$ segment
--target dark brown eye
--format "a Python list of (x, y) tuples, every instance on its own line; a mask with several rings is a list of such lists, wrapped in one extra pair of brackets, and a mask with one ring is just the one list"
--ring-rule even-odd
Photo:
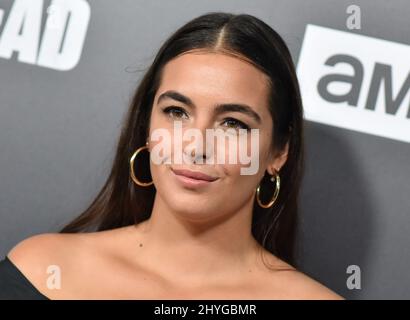
[(173, 118), (179, 119), (183, 119), (185, 115), (187, 118), (187, 115), (184, 109), (179, 107), (174, 106), (170, 106), (163, 109), (163, 112)]
[(250, 130), (250, 127), (244, 123), (240, 121), (233, 118), (229, 118), (225, 119), (223, 123), (229, 124), (227, 126), (227, 127), (237, 129), (243, 129)]

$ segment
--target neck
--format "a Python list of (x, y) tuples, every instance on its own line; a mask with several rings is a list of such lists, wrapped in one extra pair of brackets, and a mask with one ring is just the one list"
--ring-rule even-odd
[(259, 245), (252, 235), (251, 230), (253, 197), (236, 212), (210, 219), (194, 220), (172, 211), (160, 197), (157, 192), (151, 216), (149, 219), (138, 225), (140, 232), (142, 245), (140, 255), (144, 262), (149, 264), (148, 269), (154, 270), (170, 279), (192, 283), (205, 279), (209, 282), (211, 278), (220, 279), (226, 279), (237, 276), (244, 272), (250, 272), (250, 268), (254, 265), (255, 255)]

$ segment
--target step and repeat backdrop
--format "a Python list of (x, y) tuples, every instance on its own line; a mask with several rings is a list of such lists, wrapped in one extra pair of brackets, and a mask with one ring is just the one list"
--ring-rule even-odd
[(0, 0), (0, 257), (4, 256), (16, 243), (34, 234), (57, 231), (86, 207), (104, 182), (109, 171), (122, 119), (132, 93), (163, 41), (178, 27), (195, 17), (211, 11), (252, 14), (266, 22), (282, 36), (290, 48), (297, 70), (305, 109), (307, 162), (301, 197), (298, 254), (302, 271), (349, 299), (377, 299), (410, 298), (410, 105), (410, 2), (406, 0), (385, 1), (381, 0), (254, 0), (192, 1), (78, 0)]

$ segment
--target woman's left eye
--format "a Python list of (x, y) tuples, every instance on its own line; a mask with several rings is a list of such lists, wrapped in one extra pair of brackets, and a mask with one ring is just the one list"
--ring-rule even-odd
[(166, 114), (170, 115), (172, 118), (179, 119), (187, 118), (187, 115), (184, 109), (179, 107), (174, 106), (170, 106), (165, 108), (164, 107), (163, 112)]
[(239, 129), (243, 129), (250, 130), (250, 127), (244, 123), (238, 120), (231, 118), (226, 118), (223, 123), (227, 123), (229, 128)]

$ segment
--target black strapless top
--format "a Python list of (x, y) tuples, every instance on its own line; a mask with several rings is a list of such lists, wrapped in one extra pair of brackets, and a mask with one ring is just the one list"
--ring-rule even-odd
[(50, 300), (37, 290), (33, 285), (13, 263), (7, 257), (0, 261), (0, 299), (7, 300)]

